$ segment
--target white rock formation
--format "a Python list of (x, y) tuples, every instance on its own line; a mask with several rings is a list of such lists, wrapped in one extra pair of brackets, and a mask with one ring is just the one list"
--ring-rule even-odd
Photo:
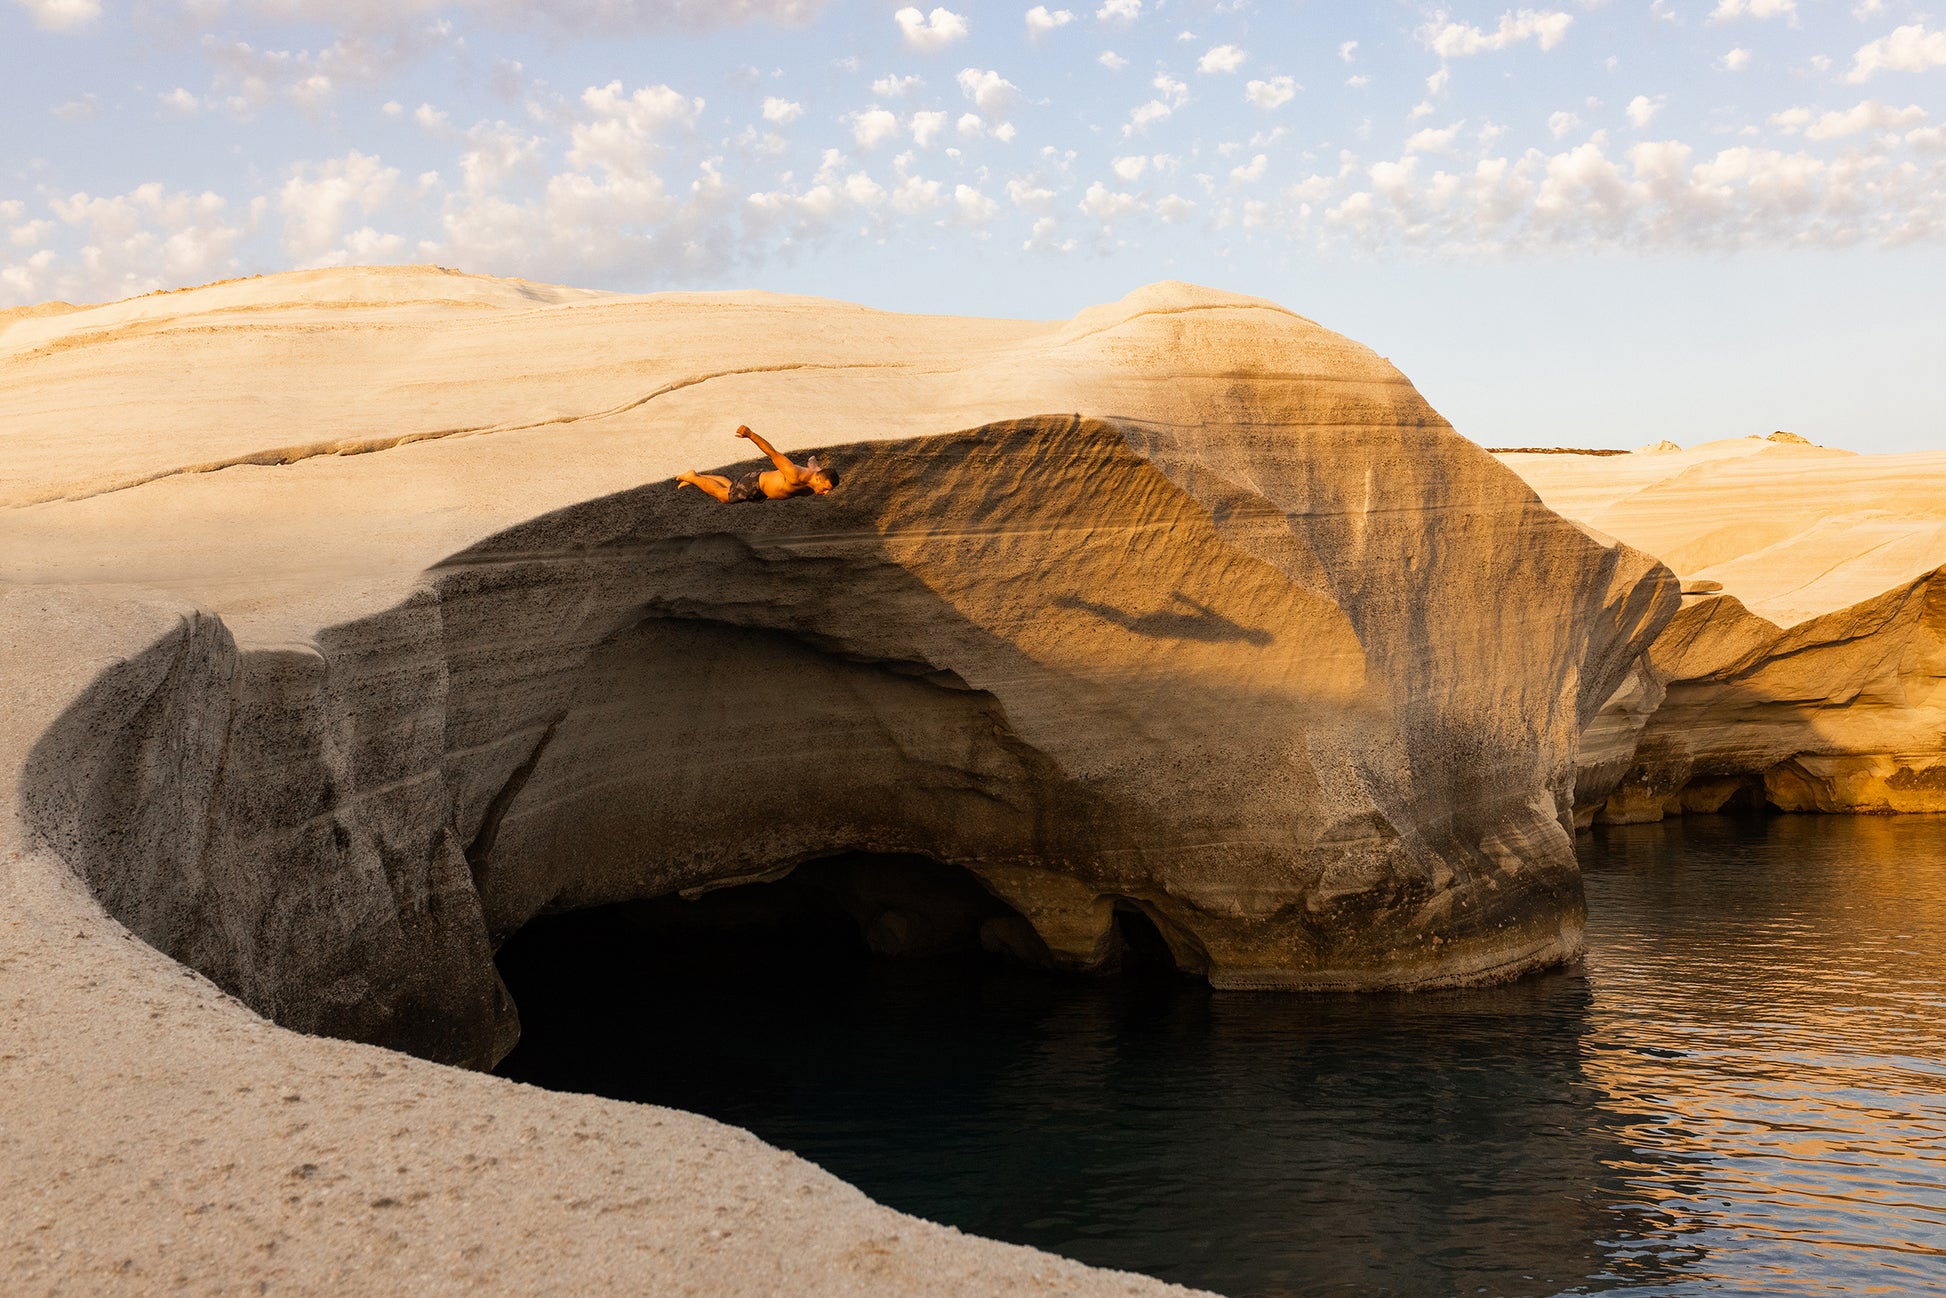
[[(1716, 811), (1733, 797), (1794, 811), (1906, 812), (1946, 810), (1946, 470), (1946, 453), (1861, 456), (1814, 446), (1791, 433), (1699, 445), (1688, 452), (1601, 457), (1502, 455), (1557, 510), (1660, 557), (1683, 578), (1684, 606), (1649, 655), (1650, 688), (1667, 687), (1650, 717), (1618, 704), (1595, 725), (1580, 802), (1582, 820), (1639, 821), (1687, 810)], [(1623, 759), (1629, 725), (1639, 731), (1639, 748)]]
[[(1, 1075), (0, 1130), (36, 1130), (27, 1166), (67, 1153), (208, 1178), (216, 1155), (58, 1116), (140, 1104), (115, 1077), (145, 1041), (172, 1048), (152, 1090), (178, 1116), (205, 1094), (222, 1139), (304, 1180), (303, 1136), (275, 1105), (233, 1124), (233, 1082), (273, 1089), (312, 1052), (328, 1085), (303, 1129), (341, 1132), (404, 1091), (346, 1080), (383, 1057), (278, 1033), (127, 943), (62, 878), (72, 869), (124, 926), (284, 1024), (480, 1065), (507, 1048), (515, 1022), (489, 962), (492, 945), (539, 911), (722, 886), (846, 849), (920, 853), (965, 868), (1032, 929), (1010, 945), (1079, 968), (1110, 957), (1117, 906), (1149, 914), (1181, 964), (1223, 986), (1419, 986), (1506, 977), (1575, 955), (1582, 909), (1568, 828), (1578, 739), (1678, 604), (1667, 569), (1548, 511), (1518, 479), (1450, 430), (1395, 369), (1365, 349), (1264, 301), (1163, 284), (1060, 324), (897, 316), (764, 293), (625, 298), (409, 269), (299, 273), (70, 312), (0, 318), (0, 581), (13, 614), (10, 677), (24, 701), (0, 751), (20, 800), (1, 809), (22, 909), (0, 976), (64, 1071), (53, 1083)], [(885, 1249), (887, 1292), (940, 1256), (994, 1290), (1047, 1263), (837, 1201), (808, 1168), (666, 1114), (673, 1149), (729, 1138), (720, 1174), (688, 1173), (703, 1202), (732, 1185), (808, 1186), (803, 1209), (737, 1246), (755, 1267), (828, 1211), (837, 1242), (812, 1252), (836, 1288), (875, 1231), (914, 1230)], [(788, 450), (829, 449), (844, 478), (831, 497), (728, 508), (670, 488), (673, 473), (730, 459), (745, 421)], [(413, 1182), (436, 1200), (467, 1184), (459, 1153), (512, 1157), (477, 1117), (542, 1112), (526, 1094), (483, 1078), (439, 1086), (399, 1059), (446, 1159)], [(563, 1232), (598, 1271), (605, 1235), (524, 1198), (468, 1204), (467, 1240), (499, 1220)], [(563, 1099), (550, 1111), (604, 1138), (653, 1141), (644, 1111)], [(363, 1216), (322, 1228), (342, 1245), (372, 1228)], [(540, 1165), (543, 1184), (570, 1184), (570, 1160)], [(694, 1265), (679, 1240), (655, 1267)], [(1060, 1284), (1123, 1284), (1069, 1269)]]

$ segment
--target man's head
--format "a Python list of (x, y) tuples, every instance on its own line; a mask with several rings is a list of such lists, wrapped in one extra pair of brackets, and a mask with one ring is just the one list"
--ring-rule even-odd
[(816, 456), (811, 456), (807, 461), (808, 474), (806, 478), (807, 483), (815, 494), (827, 494), (837, 485), (838, 476), (835, 470), (822, 466)]

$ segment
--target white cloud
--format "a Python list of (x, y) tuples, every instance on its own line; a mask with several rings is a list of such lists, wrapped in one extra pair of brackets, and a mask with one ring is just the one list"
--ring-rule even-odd
[(1231, 182), (1239, 184), (1255, 183), (1262, 180), (1267, 172), (1269, 160), (1267, 155), (1261, 153), (1254, 156), (1249, 163), (1233, 168), (1230, 172)]
[(1158, 200), (1153, 207), (1158, 218), (1167, 224), (1179, 224), (1189, 220), (1198, 207), (1195, 202), (1177, 194), (1171, 193)]
[(1121, 130), (1125, 139), (1145, 129), (1153, 123), (1167, 118), (1176, 110), (1191, 101), (1187, 85), (1170, 77), (1167, 73), (1160, 73), (1152, 80), (1152, 86), (1160, 92), (1162, 97), (1149, 100), (1132, 111), (1129, 122)]
[(89, 27), (101, 16), (102, 8), (100, 0), (14, 0), (17, 4), (27, 12), (36, 27), (49, 32), (75, 32)]
[(1051, 215), (1035, 221), (1029, 237), (1022, 245), (1023, 250), (1066, 254), (1075, 251), (1080, 244), (1073, 238), (1057, 242), (1056, 238), (1059, 228), (1059, 220)]
[(1344, 62), (1349, 63), (1353, 61), (1359, 44), (1358, 40), (1348, 40), (1340, 44), (1338, 48), (1338, 57)]
[(804, 112), (801, 103), (779, 97), (766, 97), (762, 104), (762, 116), (766, 121), (779, 125), (788, 125), (799, 119)]
[(1583, 123), (1577, 114), (1565, 111), (1557, 111), (1548, 118), (1548, 128), (1554, 139), (1559, 140), (1579, 129)]
[(1058, 196), (1054, 191), (1041, 184), (1037, 178), (1015, 178), (1008, 181), (1007, 190), (1009, 199), (1016, 207), (1028, 212), (1043, 213), (1050, 211)]
[(1227, 73), (1235, 72), (1247, 59), (1246, 53), (1235, 45), (1226, 44), (1212, 47), (1198, 60), (1197, 71), (1204, 74)]
[(1745, 48), (1737, 47), (1728, 51), (1721, 59), (1721, 65), (1726, 71), (1737, 72), (1741, 71), (1749, 66), (1752, 60), (1752, 52)]
[[(284, 217), (283, 250), (299, 268), (350, 264), (356, 251), (366, 256), (394, 253), (403, 247), (403, 240), (391, 245), (367, 224), (355, 232), (346, 229), (354, 209), (367, 219), (390, 199), (399, 174), (397, 168), (385, 167), (377, 157), (352, 151), (342, 158), (299, 167), (278, 193), (278, 207)], [(347, 238), (352, 234), (359, 236), (355, 243)]]
[(911, 131), (914, 142), (920, 147), (929, 149), (935, 146), (943, 136), (948, 120), (948, 113), (941, 111), (922, 111), (914, 114), (911, 120)]
[(1251, 80), (1245, 87), (1245, 99), (1259, 109), (1267, 111), (1276, 109), (1293, 99), (1299, 88), (1292, 77), (1279, 76), (1264, 80)]
[(448, 114), (428, 103), (421, 103), (414, 113), (414, 121), (425, 133), (437, 135), (448, 127)]
[(1057, 29), (1074, 21), (1075, 15), (1070, 11), (1064, 9), (1051, 11), (1044, 5), (1037, 5), (1025, 13), (1025, 22), (1030, 38), (1038, 40)]
[(689, 99), (666, 85), (647, 86), (625, 95), (621, 81), (611, 81), (607, 86), (584, 89), (580, 102), (590, 115), (571, 126), (568, 161), (580, 171), (596, 166), (614, 175), (646, 176), (665, 151), (660, 139), (669, 131), (692, 129), (705, 104), (701, 98)]
[(1125, 183), (1132, 183), (1139, 179), (1149, 165), (1148, 155), (1133, 155), (1114, 158), (1111, 167), (1118, 179)]
[(855, 144), (862, 150), (871, 150), (900, 133), (900, 124), (897, 116), (888, 110), (878, 107), (873, 107), (853, 113), (849, 118)]
[(1761, 20), (1784, 16), (1795, 24), (1796, 14), (1795, 0), (1720, 0), (1707, 19), (1713, 23), (1731, 22), (1745, 17)]
[(959, 183), (955, 188), (953, 199), (956, 224), (976, 226), (988, 224), (999, 216), (1000, 206), (975, 188)]
[[(62, 103), (50, 109), (51, 114), (62, 121), (78, 123), (96, 120), (101, 116), (102, 108), (99, 97), (90, 91), (73, 99)], [(170, 102), (169, 96), (162, 96), (166, 107)]]
[(1645, 96), (1637, 95), (1628, 104), (1625, 111), (1632, 125), (1638, 128), (1647, 127), (1662, 107), (1663, 101), (1661, 97), (1652, 100)]
[(1358, 74), (1346, 79), (1345, 85), (1354, 88), (1362, 88), (1370, 84), (1370, 77), (1362, 74)]
[(1436, 129), (1430, 128), (1420, 130), (1406, 140), (1404, 147), (1405, 154), (1420, 154), (1429, 153), (1446, 154), (1451, 152), (1464, 123), (1456, 123), (1450, 126)]
[[(18, 263), (0, 265), (0, 303), (36, 302), (56, 298), (79, 302), (108, 300), (222, 277), (239, 269), (234, 250), (247, 229), (230, 221), (226, 199), (212, 192), (168, 191), (159, 183), (147, 183), (118, 196), (95, 196), (83, 192), (47, 201), (53, 221), (32, 220), (9, 230), (11, 244), (24, 248), (63, 236), (82, 243), (70, 252), (42, 246)], [(24, 204), (0, 202), (0, 219), (14, 221), (24, 214)]]
[(942, 7), (934, 8), (928, 16), (915, 7), (906, 7), (897, 11), (894, 16), (908, 47), (921, 53), (935, 53), (969, 34), (965, 18)]
[(178, 87), (158, 97), (161, 104), (173, 114), (184, 117), (192, 116), (201, 111), (203, 105), (198, 97), (183, 87)]
[(903, 177), (892, 193), (892, 204), (900, 213), (910, 216), (924, 215), (938, 209), (946, 201), (941, 182), (912, 176)]
[(965, 97), (975, 103), (982, 113), (994, 121), (1004, 121), (1019, 102), (1021, 97), (1017, 87), (994, 70), (967, 68), (958, 73), (957, 82)]
[(1889, 35), (1870, 42), (1855, 53), (1853, 66), (1846, 79), (1853, 83), (1862, 83), (1882, 71), (1922, 72), (1946, 65), (1946, 29), (1930, 31), (1920, 23), (1898, 27)]
[(1119, 71), (1128, 65), (1128, 60), (1110, 50), (1105, 50), (1098, 57), (1098, 63), (1112, 71)]
[(1142, 0), (1105, 0), (1096, 12), (1097, 21), (1108, 23), (1131, 23), (1139, 17), (1142, 10)]
[(1897, 109), (1874, 100), (1866, 100), (1847, 110), (1827, 112), (1803, 131), (1807, 139), (1824, 140), (1844, 137), (1867, 131), (1904, 131), (1917, 126), (1926, 120), (1928, 114), (1916, 104)]
[(1127, 193), (1111, 191), (1100, 181), (1095, 181), (1089, 186), (1078, 208), (1083, 214), (1104, 224), (1109, 224), (1123, 217), (1139, 212), (1143, 206), (1141, 200)]
[(925, 85), (924, 79), (916, 75), (899, 75), (889, 74), (871, 82), (871, 90), (874, 95), (883, 98), (901, 98), (914, 92)]
[(1467, 57), (1485, 52), (1499, 51), (1532, 40), (1544, 51), (1553, 49), (1561, 43), (1573, 21), (1572, 15), (1560, 10), (1543, 11), (1522, 9), (1502, 15), (1497, 28), (1491, 32), (1451, 20), (1444, 11), (1438, 11), (1417, 33), (1424, 46), (1443, 58)]

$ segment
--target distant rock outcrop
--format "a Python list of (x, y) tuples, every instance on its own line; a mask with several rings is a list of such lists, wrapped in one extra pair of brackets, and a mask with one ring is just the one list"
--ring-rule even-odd
[[(1577, 799), (1580, 822), (1626, 823), (1740, 805), (1827, 812), (1946, 812), (1946, 531), (1946, 453), (1862, 457), (1815, 446), (1797, 435), (1781, 433), (1704, 445), (1682, 454), (1588, 462), (1509, 456), (1506, 460), (1561, 511), (1659, 555), (1682, 576), (1684, 604), (1650, 652), (1633, 695), (1625, 687), (1584, 740), (1584, 779)], [(1641, 704), (1652, 692), (1665, 695), (1645, 711)]]

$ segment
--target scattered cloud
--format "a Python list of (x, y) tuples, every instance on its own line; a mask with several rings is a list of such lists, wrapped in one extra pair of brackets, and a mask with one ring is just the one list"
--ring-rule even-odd
[(975, 104), (989, 120), (1004, 122), (1021, 100), (1019, 89), (996, 71), (967, 68), (958, 73), (957, 82), (964, 96)]
[(1663, 100), (1660, 96), (1652, 100), (1646, 96), (1636, 95), (1628, 104), (1625, 111), (1632, 125), (1638, 128), (1647, 127), (1663, 106)]
[(1723, 55), (1720, 64), (1725, 70), (1732, 72), (1739, 72), (1747, 68), (1752, 60), (1752, 54), (1750, 50), (1740, 47), (1730, 49)]
[(803, 108), (800, 103), (780, 97), (767, 97), (762, 104), (762, 115), (765, 120), (777, 125), (788, 125), (799, 119), (803, 113)]
[(1874, 100), (1866, 100), (1847, 110), (1827, 112), (1806, 126), (1803, 132), (1806, 138), (1813, 140), (1829, 140), (1854, 135), (1867, 131), (1904, 131), (1917, 126), (1926, 120), (1928, 114), (1916, 105), (1910, 105), (1900, 110)]
[(888, 110), (878, 107), (872, 107), (851, 114), (849, 118), (854, 142), (860, 150), (869, 151), (901, 134), (901, 127), (898, 117)]
[(1080, 211), (1085, 215), (1106, 225), (1135, 214), (1143, 209), (1142, 201), (1131, 194), (1109, 190), (1103, 182), (1095, 181), (1088, 187), (1079, 206)]
[(1247, 60), (1247, 54), (1236, 45), (1224, 44), (1212, 48), (1205, 53), (1199, 61), (1197, 67), (1198, 72), (1204, 74), (1233, 73)]
[(942, 7), (935, 8), (925, 15), (917, 7), (904, 7), (895, 12), (894, 17), (907, 47), (921, 53), (936, 53), (968, 35), (968, 28), (965, 18)]
[(1408, 155), (1415, 154), (1445, 154), (1453, 151), (1463, 123), (1457, 123), (1444, 128), (1426, 128), (1415, 133), (1406, 140), (1403, 152)]
[(1534, 40), (1543, 51), (1552, 50), (1563, 41), (1574, 20), (1566, 11), (1521, 9), (1503, 15), (1496, 29), (1490, 32), (1474, 26), (1454, 21), (1443, 11), (1438, 11), (1417, 33), (1423, 45), (1444, 60), (1504, 50)]
[(1338, 46), (1338, 56), (1344, 63), (1350, 63), (1354, 61), (1356, 51), (1359, 45), (1358, 40), (1347, 40)]
[(1896, 28), (1891, 34), (1868, 43), (1857, 51), (1847, 80), (1855, 84), (1864, 82), (1883, 71), (1922, 72), (1946, 66), (1946, 27), (1936, 31), (1929, 30), (1922, 24), (1912, 24)]
[[(102, 112), (101, 101), (96, 94), (89, 92), (57, 105), (48, 111), (58, 119), (72, 123), (81, 123), (98, 119)], [(165, 104), (168, 96), (164, 96)]]
[(1259, 109), (1267, 111), (1276, 109), (1294, 98), (1299, 88), (1293, 77), (1279, 76), (1264, 80), (1250, 80), (1245, 87), (1245, 99)]
[(1063, 9), (1051, 11), (1044, 5), (1037, 5), (1025, 13), (1025, 25), (1031, 39), (1039, 40), (1057, 29), (1074, 21), (1075, 16), (1071, 11)]
[[(368, 219), (388, 203), (399, 178), (398, 169), (384, 166), (377, 157), (352, 151), (342, 158), (300, 168), (279, 190), (278, 207), (285, 219), (283, 245), (294, 266), (304, 268), (349, 264), (353, 260), (382, 260), (404, 249), (403, 236), (382, 234), (371, 227)], [(355, 229), (346, 229), (355, 214), (368, 222)]]
[(1782, 17), (1795, 24), (1796, 18), (1796, 0), (1719, 0), (1707, 21), (1714, 23), (1724, 23), (1746, 18), (1761, 20)]
[(1119, 71), (1128, 66), (1128, 60), (1110, 50), (1104, 50), (1098, 57), (1098, 62), (1104, 67), (1112, 71)]
[(1142, 13), (1142, 0), (1106, 0), (1096, 11), (1097, 20), (1104, 23), (1125, 24), (1134, 22)]

